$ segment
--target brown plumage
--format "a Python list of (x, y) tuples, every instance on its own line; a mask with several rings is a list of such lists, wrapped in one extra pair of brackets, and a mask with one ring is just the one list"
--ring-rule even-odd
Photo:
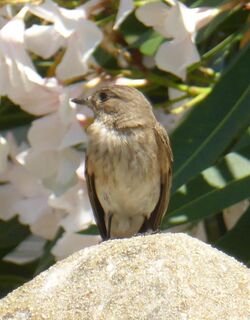
[(145, 97), (136, 89), (124, 86), (109, 86), (99, 90), (92, 96), (86, 99), (75, 99), (74, 102), (87, 105), (93, 109), (95, 116), (95, 120), (87, 130), (90, 140), (87, 152), (85, 172), (89, 196), (98, 228), (103, 239), (130, 237), (137, 233), (157, 230), (167, 209), (172, 179), (172, 166), (173, 158), (168, 136), (164, 128), (158, 123), (153, 114), (151, 105)]

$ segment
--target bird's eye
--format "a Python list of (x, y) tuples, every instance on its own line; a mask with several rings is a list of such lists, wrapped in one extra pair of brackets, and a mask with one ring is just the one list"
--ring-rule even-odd
[(99, 97), (100, 101), (103, 102), (107, 101), (108, 99), (108, 95), (104, 92), (100, 92)]

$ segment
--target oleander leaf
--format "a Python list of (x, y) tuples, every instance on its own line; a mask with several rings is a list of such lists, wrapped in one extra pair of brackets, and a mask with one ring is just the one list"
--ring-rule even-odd
[(232, 142), (247, 126), (250, 120), (249, 104), (250, 98), (250, 76), (249, 67), (250, 45), (243, 50), (234, 63), (230, 66), (209, 96), (198, 105), (192, 109), (186, 118), (177, 128), (173, 133), (171, 138), (174, 156), (174, 162), (173, 191), (174, 191), (204, 169), (210, 166), (222, 155)]
[(171, 198), (168, 213), (165, 217), (162, 227), (164, 228), (178, 224), (198, 221), (246, 198), (250, 196), (250, 145), (246, 148), (230, 153), (220, 160), (217, 165), (208, 168), (198, 175), (188, 183), (177, 190)]

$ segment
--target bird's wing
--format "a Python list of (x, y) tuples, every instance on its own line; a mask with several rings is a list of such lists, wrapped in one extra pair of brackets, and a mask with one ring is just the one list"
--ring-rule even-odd
[(90, 201), (93, 211), (96, 223), (99, 230), (101, 236), (103, 240), (107, 240), (107, 231), (105, 223), (105, 218), (104, 220), (105, 215), (104, 211), (100, 203), (96, 192), (95, 183), (95, 179), (91, 164), (91, 161), (86, 156), (85, 165), (85, 174), (87, 185), (88, 192)]
[(157, 204), (150, 217), (148, 222), (148, 226), (153, 230), (157, 230), (167, 209), (169, 201), (170, 196), (170, 192), (172, 181), (172, 170), (173, 156), (168, 136), (164, 128), (159, 124), (157, 124), (154, 129), (156, 141), (158, 146), (158, 160), (160, 164), (160, 171), (161, 181), (160, 196)]

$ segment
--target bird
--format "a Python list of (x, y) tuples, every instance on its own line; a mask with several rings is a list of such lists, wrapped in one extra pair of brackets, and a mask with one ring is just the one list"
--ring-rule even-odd
[(172, 181), (172, 174), (173, 156), (169, 138), (165, 129), (156, 119), (150, 102), (140, 91), (132, 87), (120, 85), (107, 85), (95, 91), (92, 95), (85, 98), (78, 98), (72, 99), (73, 103), (86, 105), (94, 111), (94, 121), (87, 129), (87, 134), (89, 138), (85, 161), (85, 174), (88, 192), (96, 223), (103, 241), (111, 239), (128, 238), (140, 233), (157, 232), (168, 206)]

